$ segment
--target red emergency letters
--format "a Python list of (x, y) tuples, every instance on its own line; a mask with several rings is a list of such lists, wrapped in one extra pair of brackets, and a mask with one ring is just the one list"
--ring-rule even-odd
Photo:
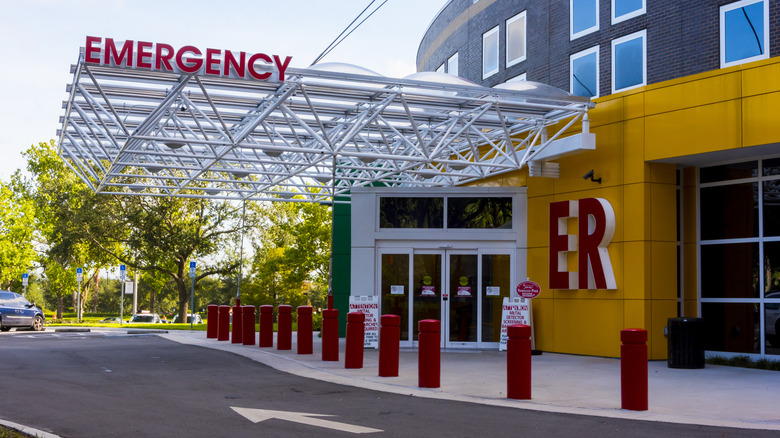
[[(617, 289), (612, 267), (607, 248), (614, 234), (615, 224), (614, 210), (607, 200), (600, 198), (587, 198), (576, 201), (566, 201), (551, 203), (549, 223), (550, 236), (549, 241), (549, 288), (554, 289)], [(569, 251), (577, 251), (577, 272), (569, 271), (567, 260)], [(568, 218), (578, 218), (578, 235), (568, 234)]]
[(86, 36), (85, 62), (91, 64), (119, 66), (180, 73), (211, 75), (235, 78), (263, 80), (276, 79), (283, 80), (291, 59), (288, 55), (282, 60), (278, 55), (269, 56), (263, 53), (250, 54), (225, 50), (208, 48), (203, 52), (195, 46), (187, 45), (176, 50), (170, 44), (128, 40), (116, 43), (113, 38)]

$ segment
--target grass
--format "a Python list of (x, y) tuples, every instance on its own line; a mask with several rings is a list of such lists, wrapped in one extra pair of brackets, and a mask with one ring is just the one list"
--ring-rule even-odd
[(34, 437), (34, 435), (30, 435), (17, 430), (6, 426), (0, 425), (0, 438), (27, 438)]
[(780, 371), (780, 361), (773, 360), (764, 358), (753, 361), (748, 355), (739, 355), (741, 356), (729, 357), (715, 356), (707, 359), (705, 363), (713, 365), (719, 365), (758, 369), (776, 371)]

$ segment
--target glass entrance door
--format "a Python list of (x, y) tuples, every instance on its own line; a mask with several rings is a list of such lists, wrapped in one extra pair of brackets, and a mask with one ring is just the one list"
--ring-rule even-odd
[(418, 334), (418, 321), (425, 319), (435, 319), (441, 322), (443, 347), (488, 348), (497, 347), (500, 337), (501, 310), (504, 297), (509, 297), (513, 276), (513, 252), (508, 250), (431, 250), (411, 248), (405, 251), (396, 251), (381, 253), (381, 314), (395, 314), (401, 316), (401, 342), (406, 345), (416, 345)]

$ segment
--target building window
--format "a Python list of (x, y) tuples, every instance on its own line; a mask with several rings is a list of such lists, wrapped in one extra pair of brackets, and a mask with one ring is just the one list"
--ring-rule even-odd
[(482, 64), (483, 78), (484, 79), (498, 72), (499, 58), (499, 28), (497, 26), (483, 34), (482, 48), (483, 50), (483, 60)]
[(523, 73), (521, 74), (511, 78), (506, 81), (507, 83), (511, 82), (526, 81), (526, 77), (527, 73)]
[(506, 66), (509, 67), (525, 60), (526, 58), (526, 12), (524, 11), (506, 21)]
[(612, 16), (611, 23), (615, 24), (646, 13), (646, 4), (645, 0), (612, 0)]
[(445, 64), (441, 64), (436, 70), (437, 73), (445, 73)]
[(599, 83), (598, 78), (599, 74), (599, 46), (596, 46), (570, 56), (570, 92), (575, 95), (594, 98), (599, 96)]
[(626, 90), (640, 86), (646, 85), (646, 29), (617, 39), (612, 41), (612, 93)]
[(769, 24), (768, 1), (762, 0), (745, 0), (720, 7), (720, 50), (721, 68), (768, 58), (769, 54)]
[(450, 57), (447, 62), (447, 73), (454, 76), (458, 76), (458, 62), (459, 58), (458, 53), (456, 53)]
[(701, 311), (706, 327), (706, 349), (712, 351), (769, 355), (780, 355), (780, 311), (780, 197), (780, 157), (699, 168), (699, 264)]
[(593, 32), (599, 30), (598, 0), (570, 0), (570, 39), (573, 40), (582, 36)]

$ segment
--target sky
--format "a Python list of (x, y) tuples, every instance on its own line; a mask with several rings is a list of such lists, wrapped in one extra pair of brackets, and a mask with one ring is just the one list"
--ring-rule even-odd
[[(16, 169), (25, 169), (26, 163), (21, 154), (31, 145), (56, 139), (56, 131), (61, 125), (58, 119), (65, 113), (61, 103), (67, 99), (66, 85), (72, 82), (70, 66), (78, 61), (79, 48), (85, 45), (86, 36), (168, 43), (175, 47), (186, 45), (293, 57), (289, 67), (306, 68), (368, 4), (371, 0), (224, 0), (218, 1), (188, 0), (0, 0), (0, 138), (0, 181), (7, 182)], [(361, 66), (390, 77), (402, 77), (415, 72), (416, 53), (423, 34), (446, 0), (388, 0), (385, 4), (321, 62), (345, 62)]]

